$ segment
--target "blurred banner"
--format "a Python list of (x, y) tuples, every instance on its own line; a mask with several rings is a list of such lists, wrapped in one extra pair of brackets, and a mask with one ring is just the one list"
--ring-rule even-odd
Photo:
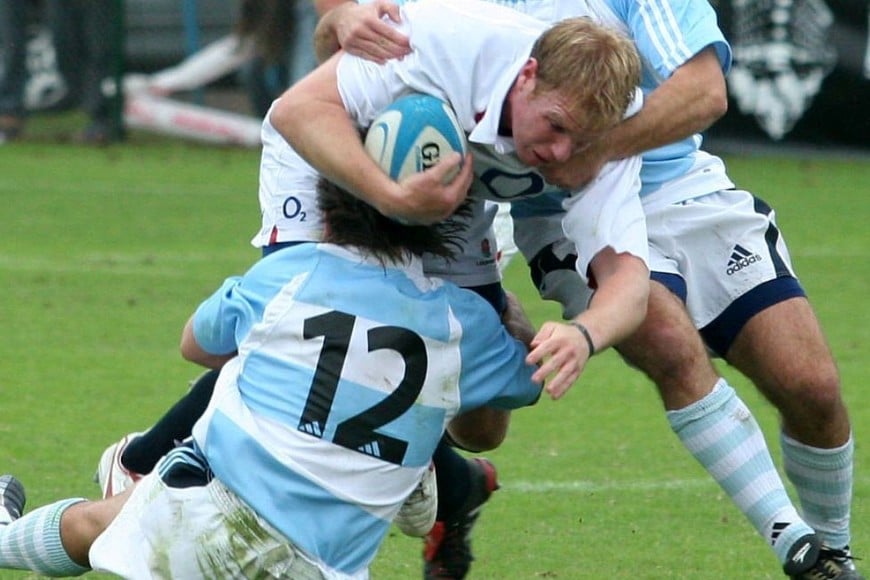
[(729, 113), (707, 132), (709, 136), (777, 142), (870, 148), (870, 1), (860, 0), (711, 0), (718, 12), (720, 25), (732, 46), (735, 61), (728, 79)]

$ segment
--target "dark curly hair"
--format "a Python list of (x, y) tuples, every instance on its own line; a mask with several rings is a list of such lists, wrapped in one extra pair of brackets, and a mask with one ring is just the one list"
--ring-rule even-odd
[[(461, 220), (450, 220), (427, 226), (402, 224), (383, 215), (374, 208), (328, 180), (321, 178), (318, 184), (318, 205), (326, 225), (324, 241), (341, 245), (351, 245), (383, 262), (407, 259), (409, 254), (419, 256), (426, 253), (450, 259), (460, 250), (461, 234), (466, 229)], [(453, 215), (465, 218), (471, 214), (471, 207), (466, 201)]]

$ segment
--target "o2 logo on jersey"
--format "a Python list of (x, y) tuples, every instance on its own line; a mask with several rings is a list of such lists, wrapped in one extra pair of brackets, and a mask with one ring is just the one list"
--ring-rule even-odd
[(421, 146), (420, 151), (420, 165), (422, 170), (428, 169), (436, 165), (440, 160), (440, 146), (434, 142), (428, 142)]
[(303, 209), (301, 201), (296, 196), (290, 196), (285, 199), (282, 207), (282, 211), (285, 218), (290, 219), (297, 219), (300, 221), (306, 221), (307, 214)]

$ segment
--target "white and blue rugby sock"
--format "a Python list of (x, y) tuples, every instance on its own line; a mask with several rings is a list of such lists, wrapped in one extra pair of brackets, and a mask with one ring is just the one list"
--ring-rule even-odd
[(684, 408), (667, 412), (668, 422), (683, 444), (719, 484), (762, 536), (773, 545), (773, 549), (781, 563), (785, 562), (789, 548), (799, 539), (814, 532), (801, 518), (788, 496), (781, 479), (775, 467), (763, 435), (751, 412), (724, 379), (720, 379), (710, 393), (702, 399)]
[(850, 509), (852, 496), (854, 443), (851, 433), (848, 442), (840, 447), (829, 449), (815, 448), (797, 441), (781, 433), (781, 444), (786, 475), (796, 488), (804, 518), (820, 535), (826, 545), (833, 548), (842, 549), (850, 544)]
[(60, 533), (61, 516), (66, 509), (72, 505), (86, 500), (82, 498), (65, 499), (37, 509), (6, 525), (0, 527), (0, 568), (28, 570), (47, 576), (78, 576), (90, 570), (77, 564), (71, 560), (62, 545)]

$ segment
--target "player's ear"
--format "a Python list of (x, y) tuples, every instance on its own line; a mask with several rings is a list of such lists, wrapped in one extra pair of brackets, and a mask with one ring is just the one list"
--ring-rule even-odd
[[(517, 78), (517, 84), (518, 88), (533, 88), (536, 80), (538, 68), (538, 61), (534, 57), (530, 57), (523, 66), (520, 71)], [(531, 83), (531, 87), (525, 87), (527, 83)]]
[(530, 78), (534, 78), (538, 76), (538, 59), (532, 56), (531, 55), (524, 65), (520, 73), (525, 75)]

